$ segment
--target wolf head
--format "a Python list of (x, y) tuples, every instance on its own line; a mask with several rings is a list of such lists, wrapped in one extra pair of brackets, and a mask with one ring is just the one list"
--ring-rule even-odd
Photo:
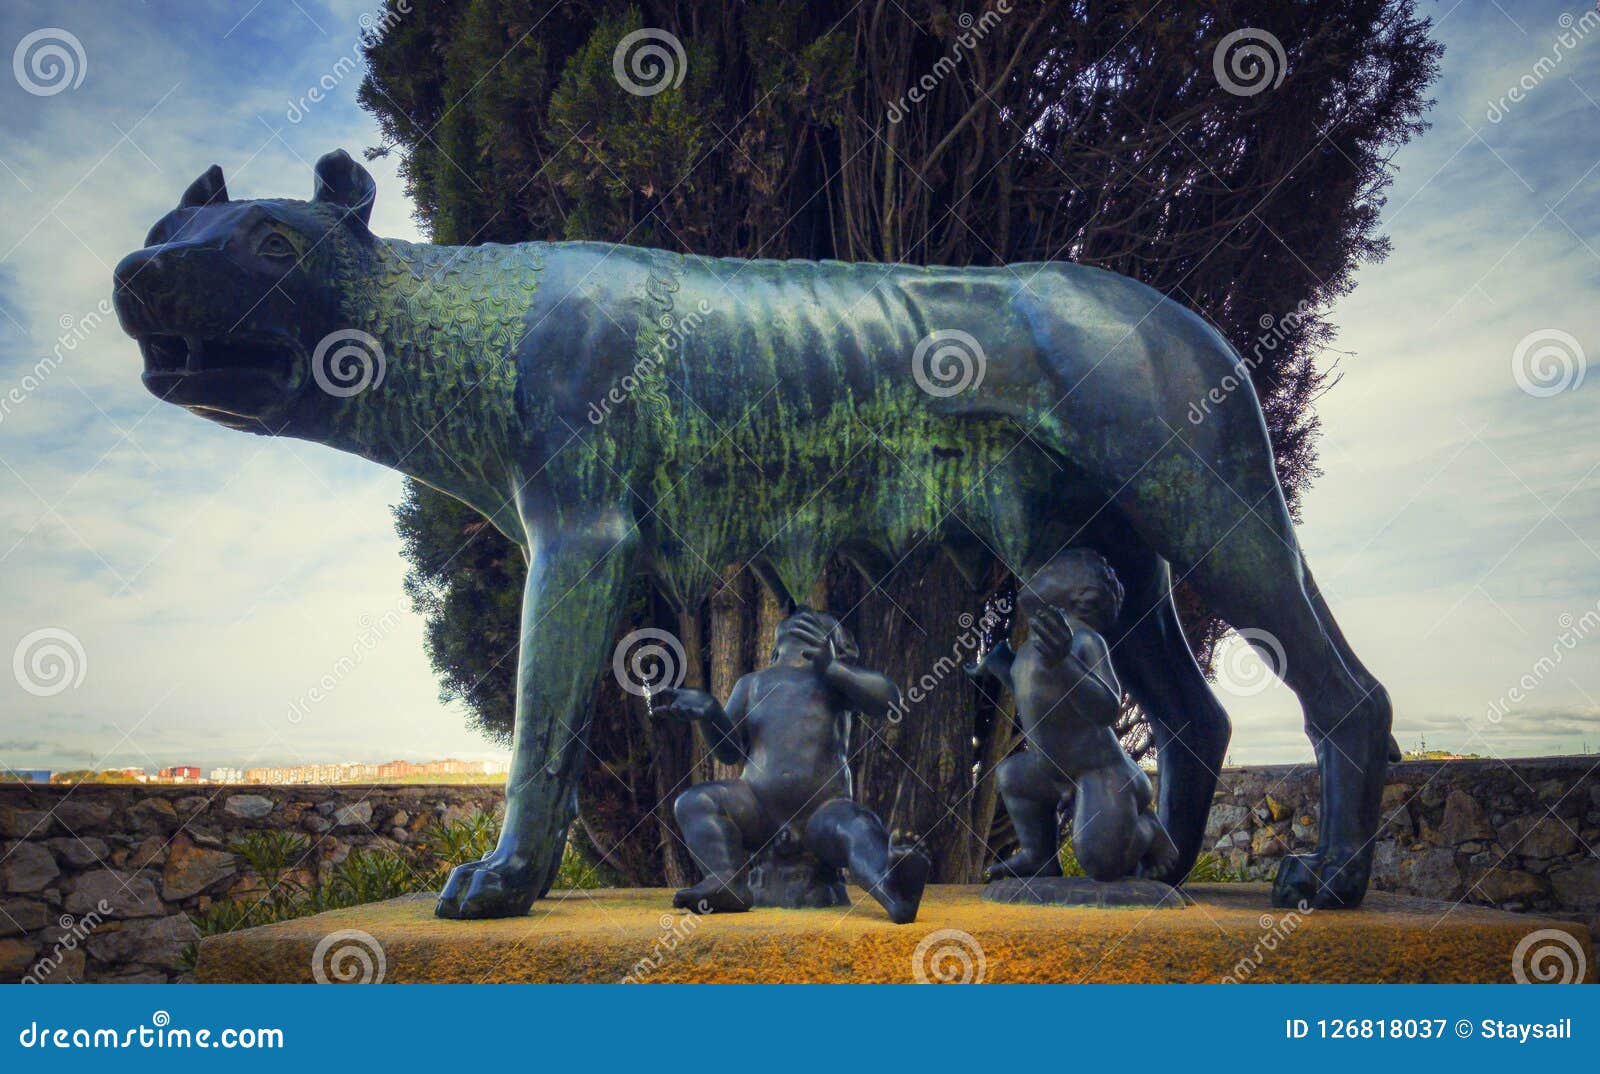
[(185, 190), (177, 208), (156, 222), (141, 249), (125, 257), (114, 271), (114, 304), (123, 329), (138, 342), (144, 362), (143, 383), (156, 396), (228, 427), (275, 433), (308, 408), (299, 404), (314, 379), (326, 386), (313, 364), (328, 361), (328, 341), (343, 329), (337, 291), (338, 267), (358, 260), (377, 243), (367, 228), (376, 188), (368, 171), (340, 149), (317, 161), (313, 199), (230, 200), (220, 168), (214, 165)]

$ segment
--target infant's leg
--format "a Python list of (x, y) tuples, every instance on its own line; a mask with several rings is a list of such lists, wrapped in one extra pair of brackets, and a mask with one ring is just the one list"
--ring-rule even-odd
[(1078, 861), (1088, 875), (1098, 881), (1113, 881), (1129, 876), (1134, 872), (1148, 844), (1149, 833), (1142, 825), (1138, 796), (1125, 771), (1119, 766), (1092, 770), (1079, 776), (1073, 832), (1073, 846)]
[(893, 922), (902, 924), (914, 921), (931, 866), (926, 854), (913, 847), (891, 847), (888, 832), (875, 814), (848, 799), (829, 800), (818, 808), (807, 822), (803, 837), (804, 846), (830, 867), (848, 869), (853, 879), (882, 904)]
[(699, 913), (744, 911), (750, 908), (751, 898), (743, 872), (747, 862), (747, 843), (761, 838), (761, 811), (749, 786), (741, 779), (696, 784), (678, 796), (674, 803), (674, 813), (686, 844), (705, 878), (695, 885), (676, 892), (673, 905)]
[(986, 875), (991, 879), (1006, 877), (1053, 877), (1061, 875), (1059, 860), (1060, 840), (1058, 809), (1062, 795), (1062, 777), (1042, 755), (1030, 749), (1007, 758), (997, 767), (997, 779), (1006, 810), (1012, 821), (1020, 846), (1018, 852), (989, 868)]

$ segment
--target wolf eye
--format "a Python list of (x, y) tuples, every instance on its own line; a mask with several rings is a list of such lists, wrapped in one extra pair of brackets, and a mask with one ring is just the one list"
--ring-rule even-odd
[(256, 246), (256, 253), (260, 256), (271, 258), (295, 257), (299, 254), (294, 244), (286, 237), (275, 231), (268, 231), (258, 242)]

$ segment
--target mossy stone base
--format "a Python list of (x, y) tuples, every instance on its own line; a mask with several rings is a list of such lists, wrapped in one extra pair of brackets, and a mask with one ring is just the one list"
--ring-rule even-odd
[[(648, 889), (555, 892), (524, 917), (489, 921), (451, 921), (434, 918), (432, 896), (400, 899), (206, 938), (200, 949), (197, 976), (201, 982), (309, 982), (314, 980), (313, 955), (322, 944), (324, 979), (373, 977), (392, 982), (905, 982), (967, 977), (992, 982), (1216, 982), (1225, 978), (1264, 982), (1511, 982), (1517, 944), (1539, 929), (1560, 929), (1583, 956), (1588, 980), (1594, 980), (1596, 958), (1587, 929), (1582, 925), (1477, 907), (1373, 893), (1360, 910), (1295, 912), (1273, 909), (1266, 884), (1225, 884), (1188, 887), (1193, 903), (1179, 908), (1113, 910), (985, 902), (978, 886), (930, 886), (916, 923), (895, 927), (863, 891), (850, 909), (764, 910), (700, 917), (671, 909), (671, 891)], [(361, 947), (361, 934), (374, 943), (365, 963), (355, 949), (336, 965), (341, 949)]]

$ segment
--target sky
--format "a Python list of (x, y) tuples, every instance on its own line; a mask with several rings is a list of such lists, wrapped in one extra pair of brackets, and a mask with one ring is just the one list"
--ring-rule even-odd
[[(405, 568), (389, 511), (402, 492), (398, 474), (314, 444), (241, 435), (159, 403), (140, 386), (138, 350), (106, 313), (111, 269), (210, 163), (222, 164), (232, 197), (309, 196), (312, 161), (337, 146), (356, 154), (380, 141), (374, 121), (357, 106), (357, 35), (373, 3), (266, 0), (256, 4), (8, 0), (0, 12), (0, 128), (0, 660), (12, 656), (12, 675), (0, 674), (0, 760), (11, 769), (293, 763), (504, 756), (466, 728), (462, 710), (440, 702), (416, 617), (400, 593)], [(1383, 225), (1394, 247), (1332, 311), (1340, 383), (1321, 400), (1323, 475), (1305, 499), (1302, 543), (1346, 636), (1393, 695), (1400, 744), (1499, 756), (1600, 751), (1600, 443), (1586, 361), (1600, 352), (1600, 28), (1585, 32), (1583, 3), (1422, 2), (1447, 50), (1429, 131), (1399, 153)], [(1225, 652), (1217, 689), (1234, 720), (1233, 764), (1310, 760), (1295, 699), (1240, 647)], [(369, 162), (380, 191), (371, 224), (379, 235), (421, 239), (391, 158)], [(28, 56), (59, 45), (66, 76), (28, 67)]]

